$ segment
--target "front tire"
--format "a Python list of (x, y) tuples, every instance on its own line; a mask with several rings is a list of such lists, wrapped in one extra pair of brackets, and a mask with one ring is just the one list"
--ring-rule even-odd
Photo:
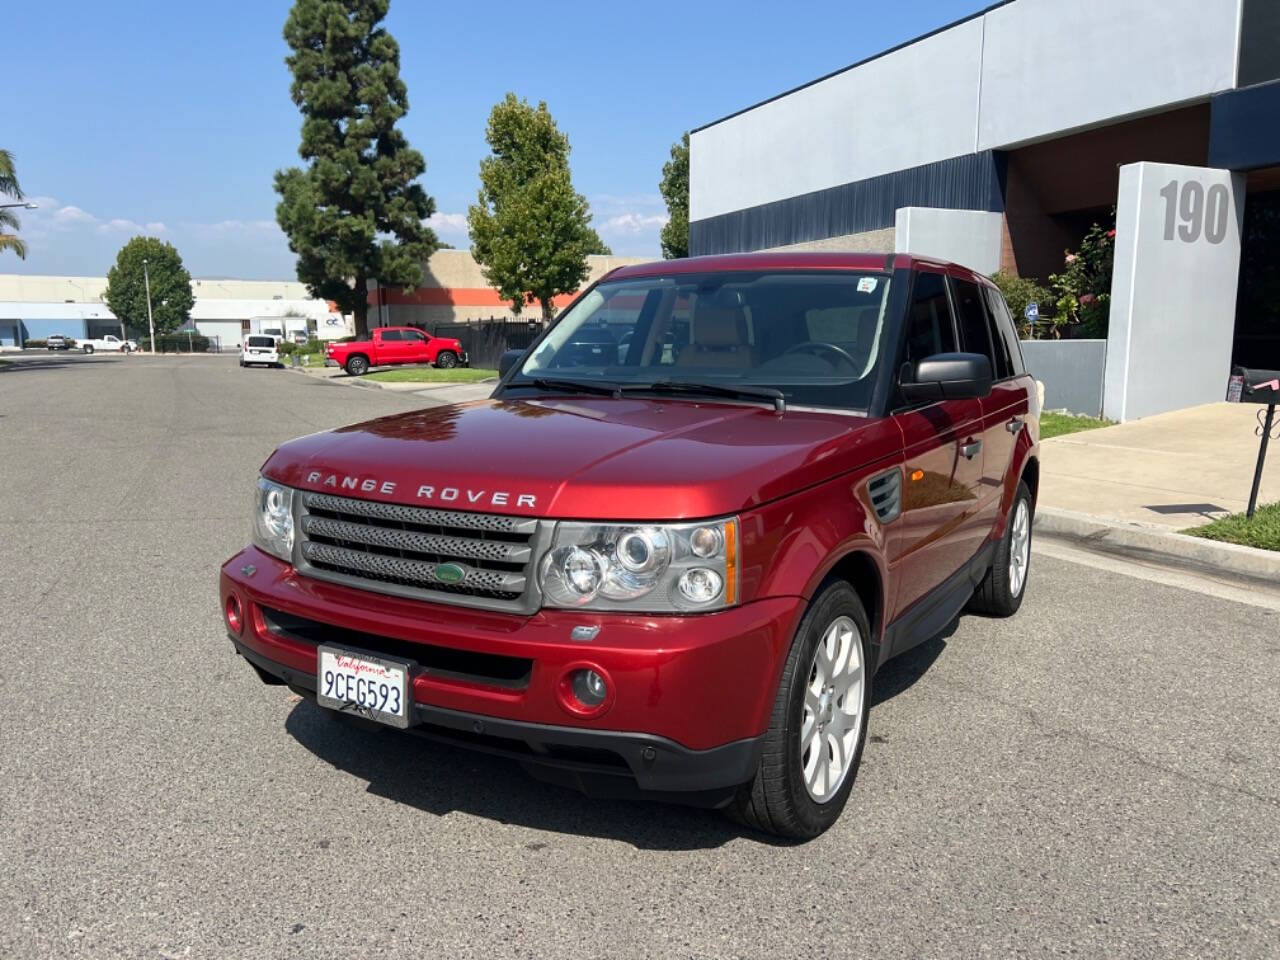
[(869, 659), (871, 630), (869, 619), (857, 594), (846, 581), (829, 582), (812, 601), (800, 625), (782, 673), (768, 730), (765, 734), (761, 760), (754, 778), (740, 789), (728, 812), (736, 819), (752, 827), (790, 839), (803, 840), (819, 836), (838, 819), (851, 792), (865, 744), (871, 689)]
[(1025, 592), (1029, 569), (1034, 508), (1031, 494), (1024, 481), (1020, 480), (1009, 515), (1005, 532), (996, 550), (992, 565), (974, 593), (967, 608), (972, 612), (998, 617), (1010, 617), (1019, 610)]
[(458, 366), (458, 356), (452, 351), (446, 350), (440, 352), (437, 357), (436, 364), (437, 368), (444, 369), (451, 369)]
[(345, 367), (347, 373), (351, 376), (361, 376), (368, 372), (369, 366), (368, 360), (365, 357), (357, 355), (349, 358)]

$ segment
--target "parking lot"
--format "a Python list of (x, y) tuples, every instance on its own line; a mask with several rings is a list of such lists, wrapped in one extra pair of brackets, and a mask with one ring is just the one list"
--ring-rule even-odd
[(842, 821), (809, 845), (785, 846), (743, 831), (714, 813), (646, 803), (593, 801), (529, 779), (515, 764), (405, 737), (338, 726), (284, 688), (263, 686), (226, 641), (216, 601), (216, 568), (247, 539), (251, 482), (273, 446), (289, 437), (423, 405), (422, 397), (348, 388), (285, 370), (242, 370), (229, 358), (37, 358), (0, 363), (0, 703), (0, 957), (436, 956), (919, 957), (952, 956), (1277, 957), (1280, 947), (1280, 606), (1266, 590), (1045, 545), (1038, 546), (1026, 603), (1012, 622), (963, 617), (951, 630), (880, 671), (863, 768)]

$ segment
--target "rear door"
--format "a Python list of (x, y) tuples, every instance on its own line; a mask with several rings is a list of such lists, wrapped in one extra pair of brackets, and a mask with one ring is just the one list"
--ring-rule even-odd
[[(908, 405), (895, 388), (893, 417), (903, 433), (905, 454), (901, 519), (891, 526), (887, 544), (890, 562), (896, 569), (895, 618), (961, 568), (981, 548), (981, 535), (974, 535), (983, 462), (981, 449), (982, 407), (977, 399), (949, 400), (917, 405)], [(904, 369), (931, 355), (956, 351), (958, 344), (946, 278), (941, 272), (920, 271), (915, 275), (908, 312), (907, 329), (895, 369), (900, 379)]]
[[(993, 393), (980, 401), (982, 420), (980, 436), (983, 446), (983, 471), (977, 491), (979, 510), (976, 520), (984, 537), (992, 532), (1000, 509), (1002, 481), (1012, 455), (1012, 445), (1006, 442), (1013, 437), (1006, 429), (1009, 391), (993, 388)], [(1008, 382), (1009, 366), (1003, 343), (999, 341), (992, 326), (988, 302), (983, 287), (970, 278), (953, 276), (951, 280), (961, 351), (984, 355), (991, 364), (993, 379), (997, 383)]]
[(402, 363), (405, 345), (403, 341), (399, 330), (378, 328), (373, 331), (375, 346), (373, 363), (380, 365)]
[[(997, 364), (996, 381), (991, 396), (984, 401), (984, 421), (988, 426), (988, 472), (992, 481), (1005, 488), (1005, 493), (1012, 494), (1011, 472), (1020, 432), (1024, 429), (1030, 409), (1034, 381), (1025, 371), (1015, 324), (998, 289), (985, 286), (981, 288), (987, 305), (994, 350)], [(1002, 502), (1010, 502), (1006, 496)]]

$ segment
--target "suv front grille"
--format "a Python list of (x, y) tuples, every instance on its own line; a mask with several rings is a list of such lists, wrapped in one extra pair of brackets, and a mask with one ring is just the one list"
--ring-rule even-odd
[[(531, 611), (537, 604), (533, 565), (538, 553), (540, 524), (536, 519), (415, 507), (302, 491), (297, 494), (300, 572), (350, 585), (413, 598), (515, 611)], [(449, 564), (448, 577), (438, 576), (439, 567)]]

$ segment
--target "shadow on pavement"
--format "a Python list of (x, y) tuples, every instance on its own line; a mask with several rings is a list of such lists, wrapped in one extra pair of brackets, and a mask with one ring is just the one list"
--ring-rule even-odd
[[(289, 713), (285, 729), (299, 744), (330, 765), (367, 782), (369, 792), (438, 816), (457, 811), (506, 823), (627, 842), (639, 849), (679, 851), (717, 848), (740, 836), (784, 846), (787, 842), (738, 827), (717, 812), (648, 800), (617, 800), (586, 797), (570, 789), (543, 783), (528, 775), (516, 761), (429, 741), (388, 729), (357, 727), (331, 714), (305, 698)], [(886, 663), (875, 676), (871, 705), (881, 703), (909, 689), (938, 659), (959, 622), (958, 616), (939, 635)]]
[(710, 850), (742, 836), (770, 843), (770, 839), (735, 826), (718, 812), (644, 800), (613, 800), (589, 798), (569, 789), (534, 780), (515, 761), (432, 742), (391, 730), (370, 730), (350, 726), (304, 698), (286, 719), (286, 730), (304, 747), (332, 766), (366, 781), (371, 793), (440, 817), (453, 811), (538, 829), (623, 841), (643, 850)]
[(14, 359), (8, 362), (0, 362), (0, 374), (7, 374), (30, 370), (46, 370), (63, 368), (85, 364), (106, 363), (114, 363), (118, 361), (114, 358), (78, 355), (62, 356), (55, 354), (48, 357)]
[(877, 671), (873, 682), (872, 697), (872, 707), (891, 699), (907, 690), (921, 678), (941, 655), (947, 645), (946, 641), (956, 632), (960, 619), (957, 615), (945, 629), (927, 641), (884, 663)]

